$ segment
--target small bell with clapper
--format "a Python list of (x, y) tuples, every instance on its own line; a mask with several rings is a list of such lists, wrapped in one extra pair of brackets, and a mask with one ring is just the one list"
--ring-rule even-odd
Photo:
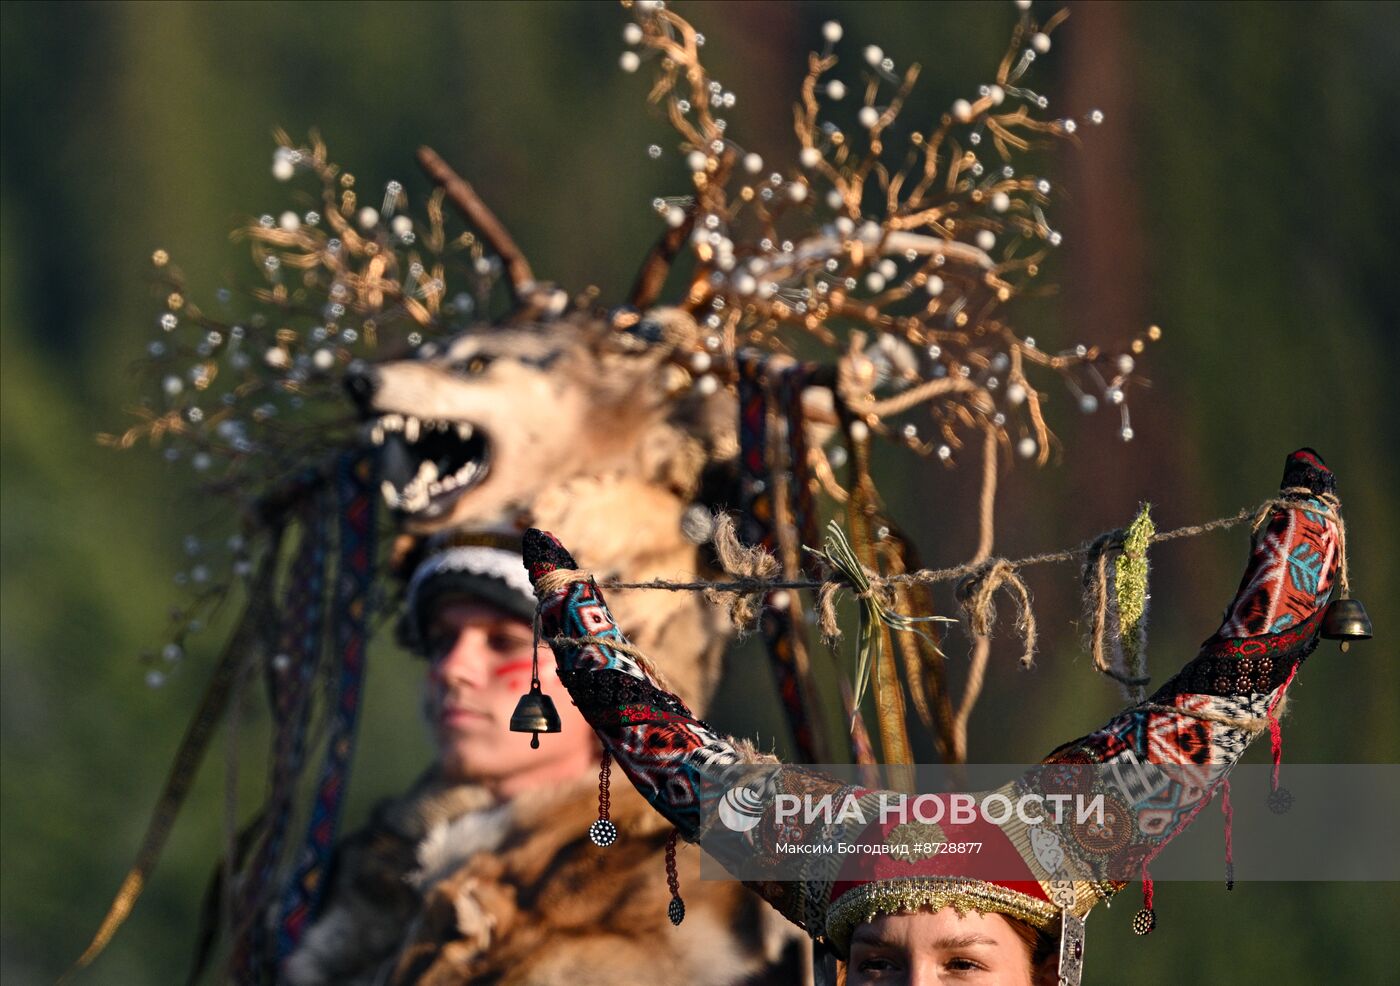
[(530, 691), (521, 697), (511, 717), (509, 727), (511, 731), (533, 733), (531, 748), (539, 748), (539, 733), (558, 733), (562, 731), (561, 721), (552, 699), (541, 691), (539, 680), (535, 678), (532, 682)]
[(1350, 597), (1348, 590), (1343, 589), (1340, 595), (1330, 603), (1324, 615), (1320, 633), (1323, 638), (1341, 641), (1340, 648), (1344, 653), (1352, 640), (1363, 640), (1372, 638), (1372, 625), (1364, 607), (1359, 600)]

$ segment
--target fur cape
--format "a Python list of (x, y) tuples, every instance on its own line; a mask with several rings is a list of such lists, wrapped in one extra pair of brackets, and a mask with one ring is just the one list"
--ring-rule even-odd
[(699, 880), (699, 849), (682, 841), (676, 852), (686, 917), (680, 927), (670, 925), (664, 855), (670, 828), (627, 783), (612, 785), (611, 816), (621, 836), (605, 850), (589, 842), (586, 829), (597, 818), (597, 783), (592, 778), (492, 805), (478, 788), (445, 786), (429, 776), (404, 797), (378, 807), (370, 824), (343, 843), (329, 903), (282, 971), (293, 986), (327, 983), (530, 986), (648, 986), (659, 981), (719, 986), (810, 982), (805, 938), (738, 882)]

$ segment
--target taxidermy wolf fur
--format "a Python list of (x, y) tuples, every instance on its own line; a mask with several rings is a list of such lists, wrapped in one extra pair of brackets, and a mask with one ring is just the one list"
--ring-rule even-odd
[[(582, 563), (603, 579), (693, 578), (708, 566), (693, 529), (688, 537), (683, 522), (708, 514), (709, 500), (723, 496), (723, 475), (737, 452), (734, 397), (723, 389), (692, 386), (690, 372), (675, 357), (690, 350), (698, 331), (689, 314), (661, 308), (624, 331), (585, 314), (468, 331), (442, 345), (422, 347), (415, 357), (357, 369), (351, 383), (381, 455), (384, 496), (399, 517), (403, 531), (420, 539), (462, 528), (539, 526), (567, 533)], [(702, 708), (715, 687), (729, 627), (723, 613), (695, 592), (635, 591), (618, 593), (618, 608), (641, 646), (668, 657), (664, 672), (688, 702)]]

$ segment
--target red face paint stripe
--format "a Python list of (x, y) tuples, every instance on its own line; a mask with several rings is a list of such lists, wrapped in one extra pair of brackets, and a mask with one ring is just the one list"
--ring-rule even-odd
[(492, 677), (497, 678), (503, 678), (512, 675), (531, 670), (533, 663), (531, 659), (527, 658), (526, 659), (516, 660), (500, 666), (492, 671)]

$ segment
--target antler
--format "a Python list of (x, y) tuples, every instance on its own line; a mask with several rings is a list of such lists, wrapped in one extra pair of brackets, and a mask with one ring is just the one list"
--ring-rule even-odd
[(659, 296), (675, 259), (684, 247), (694, 228), (696, 214), (693, 208), (686, 213), (684, 220), (678, 225), (668, 230), (652, 247), (639, 270), (629, 296), (628, 304), (640, 310), (648, 309)]
[(484, 238), (501, 260), (505, 268), (513, 301), (518, 305), (528, 297), (535, 283), (534, 276), (527, 260), (505, 227), (466, 180), (459, 175), (429, 146), (421, 146), (417, 155), (419, 164), (430, 179), (441, 189), (459, 212)]

